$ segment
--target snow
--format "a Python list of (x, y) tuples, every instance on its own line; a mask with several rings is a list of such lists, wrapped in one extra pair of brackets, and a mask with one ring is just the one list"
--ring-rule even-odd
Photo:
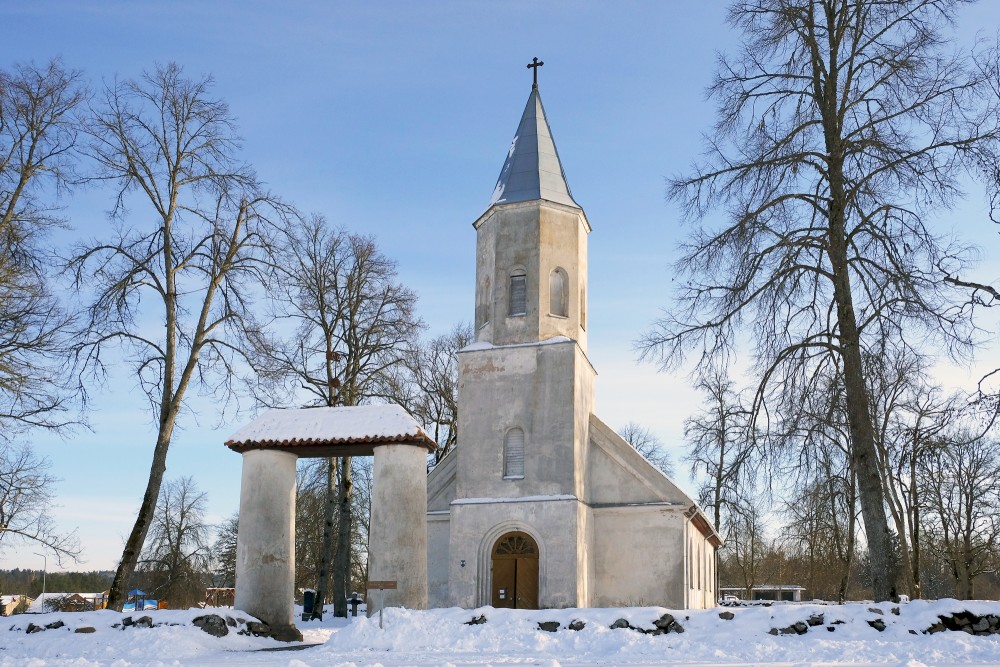
[[(243, 666), (300, 667), (338, 666), (539, 665), (550, 667), (605, 665), (777, 665), (1000, 665), (1000, 635), (981, 637), (959, 632), (922, 633), (942, 616), (965, 610), (981, 615), (1000, 614), (1000, 602), (941, 601), (900, 604), (897, 616), (891, 604), (853, 603), (845, 605), (799, 604), (670, 612), (686, 631), (655, 636), (627, 628), (611, 630), (610, 625), (623, 617), (635, 628), (650, 629), (666, 610), (658, 607), (613, 609), (505, 610), (491, 608), (418, 611), (387, 609), (382, 631), (377, 618), (333, 619), (298, 624), (304, 636), (303, 644), (283, 644), (271, 639), (236, 634), (251, 617), (233, 609), (158, 610), (142, 614), (151, 618), (155, 628), (122, 627), (123, 618), (140, 616), (103, 610), (98, 612), (29, 614), (0, 619), (0, 667), (90, 667)], [(191, 624), (194, 618), (211, 612), (241, 621), (226, 637), (215, 638)], [(783, 628), (822, 613), (823, 622), (802, 635), (769, 635), (771, 628)], [(61, 621), (66, 625), (27, 635), (28, 623), (41, 626)], [(538, 622), (556, 621), (561, 625), (554, 634), (539, 629)], [(867, 623), (880, 618), (887, 628), (881, 633)], [(586, 625), (578, 631), (568, 629), (569, 623), (580, 620)], [(81, 635), (73, 631), (87, 625), (95, 632)], [(482, 615), (487, 622), (469, 626), (467, 622)], [(719, 617), (725, 611), (733, 612), (733, 621)]]
[(238, 444), (252, 442), (364, 441), (369, 440), (400, 440), (413, 437), (425, 438), (419, 424), (399, 405), (368, 405), (348, 407), (326, 407), (295, 409), (269, 409), (236, 432), (227, 440), (227, 444)]
[(509, 148), (507, 157), (502, 171), (490, 200), (489, 205), (490, 206), (503, 201), (503, 195), (506, 184), (506, 180), (504, 176), (509, 167), (509, 163), (515, 151), (518, 139), (518, 136), (515, 135)]
[(451, 505), (478, 504), (511, 503), (534, 502), (564, 501), (571, 500), (577, 500), (576, 496), (568, 494), (559, 494), (555, 495), (546, 495), (511, 497), (485, 498), (469, 498), (459, 499), (452, 501)]
[(527, 343), (520, 343), (504, 345), (496, 345), (486, 342), (475, 342), (459, 350), (459, 352), (464, 352), (494, 349), (500, 349), (524, 347), (534, 347), (542, 345), (559, 344), (575, 341), (565, 336), (555, 336), (542, 341)]

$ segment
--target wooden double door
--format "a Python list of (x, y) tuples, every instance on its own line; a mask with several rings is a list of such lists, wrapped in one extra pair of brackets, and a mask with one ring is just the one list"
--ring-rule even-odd
[(539, 557), (537, 545), (531, 536), (523, 532), (515, 531), (501, 536), (494, 546), (492, 556), (492, 607), (501, 608), (538, 609), (538, 581)]

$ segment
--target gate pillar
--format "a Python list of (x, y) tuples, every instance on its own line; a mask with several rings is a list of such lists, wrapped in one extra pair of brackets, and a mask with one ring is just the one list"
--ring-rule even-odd
[[(397, 589), (384, 591), (384, 606), (400, 606), (410, 609), (426, 609), (428, 604), (426, 507), (427, 503), (426, 467), (427, 447), (417, 443), (390, 443), (374, 447), (374, 473), (369, 540), (369, 581), (396, 581)], [(370, 589), (367, 596), (369, 617), (380, 608), (382, 594)]]
[(237, 549), (235, 607), (256, 617), (270, 626), (274, 637), (286, 641), (301, 641), (302, 637), (293, 622), (295, 508), (296, 454), (288, 451), (253, 449), (244, 452), (242, 474)]

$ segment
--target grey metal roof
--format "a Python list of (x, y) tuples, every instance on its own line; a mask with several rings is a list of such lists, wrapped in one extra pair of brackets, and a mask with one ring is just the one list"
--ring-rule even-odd
[(541, 99), (537, 88), (533, 88), (527, 102), (518, 127), (496, 185), (490, 205), (506, 203), (530, 201), (541, 199), (580, 208), (573, 198), (565, 177), (545, 114)]

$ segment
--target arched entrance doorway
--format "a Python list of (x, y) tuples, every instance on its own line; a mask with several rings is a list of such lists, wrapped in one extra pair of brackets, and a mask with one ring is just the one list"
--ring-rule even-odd
[(503, 534), (495, 544), (492, 553), (492, 607), (503, 608), (538, 609), (538, 581), (539, 557), (537, 544), (531, 536), (524, 532), (516, 531)]

